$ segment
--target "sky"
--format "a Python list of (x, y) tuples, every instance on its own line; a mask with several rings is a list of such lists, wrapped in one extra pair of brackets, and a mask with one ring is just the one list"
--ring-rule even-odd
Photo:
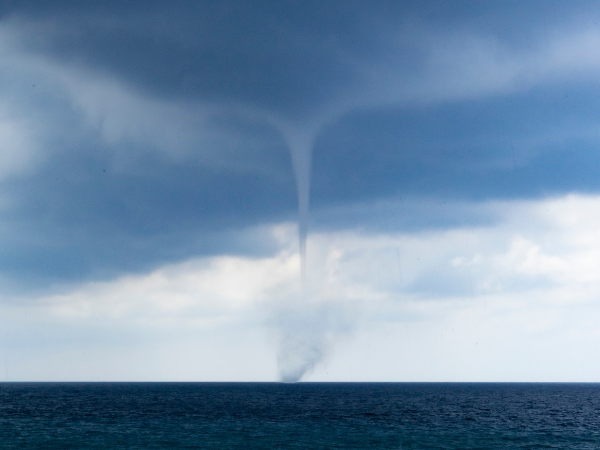
[(3, 0), (0, 11), (0, 381), (600, 381), (600, 7), (593, 1), (329, 1), (117, 1)]

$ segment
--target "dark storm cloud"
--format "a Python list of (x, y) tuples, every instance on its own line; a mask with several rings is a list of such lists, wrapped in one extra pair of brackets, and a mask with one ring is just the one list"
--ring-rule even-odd
[(600, 88), (595, 85), (553, 85), (521, 94), (449, 103), (422, 108), (405, 108), (358, 112), (348, 116), (326, 130), (315, 143), (312, 202), (316, 207), (332, 203), (397, 195), (424, 195), (438, 198), (478, 200), (522, 198), (533, 198), (572, 191), (597, 192), (600, 187), (600, 125), (596, 113), (600, 98)]
[[(21, 41), (25, 48), (46, 54), (63, 61), (83, 64), (97, 70), (108, 71), (155, 96), (243, 103), (287, 113), (305, 111), (328, 99), (352, 80), (355, 70), (344, 59), (342, 43), (349, 44), (360, 31), (362, 21), (359, 8), (350, 2), (342, 8), (326, 2), (175, 2), (168, 5), (160, 2), (112, 3), (99, 5), (95, 3), (71, 4), (56, 3), (55, 7), (32, 4), (14, 12), (19, 19), (23, 13), (33, 19), (31, 33)], [(358, 39), (359, 47), (365, 45), (364, 39)], [(365, 51), (375, 47), (375, 41)]]
[(136, 172), (114, 171), (108, 154), (101, 148), (89, 148), (82, 151), (72, 150), (49, 162), (33, 175), (12, 178), (1, 184), (11, 194), (13, 206), (6, 209), (1, 216), (3, 223), (11, 232), (4, 238), (0, 269), (3, 273), (22, 274), (46, 281), (53, 277), (73, 279), (85, 278), (91, 274), (98, 276), (113, 276), (121, 271), (137, 271), (152, 268), (157, 262), (176, 261), (192, 256), (228, 252), (261, 255), (274, 249), (268, 235), (234, 232), (267, 221), (289, 220), (295, 197), (293, 178), (273, 179), (262, 174), (258, 175), (195, 166), (185, 163), (176, 163), (150, 155), (143, 161), (137, 160)]
[[(39, 65), (25, 65), (11, 79), (12, 67), (3, 67), (3, 96), (22, 106), (20, 114), (42, 123), (37, 139), (38, 155), (30, 169), (1, 179), (0, 186), (9, 200), (0, 215), (4, 232), (0, 269), (6, 276), (34, 285), (145, 270), (165, 262), (213, 253), (263, 254), (274, 249), (267, 236), (244, 236), (239, 229), (296, 218), (296, 195), (289, 154), (278, 120), (300, 127), (309, 122), (315, 134), (311, 198), (318, 226), (345, 227), (377, 220), (367, 212), (334, 216), (327, 211), (351, 211), (351, 205), (405, 196), (452, 201), (529, 198), (572, 192), (596, 192), (600, 188), (596, 106), (600, 93), (592, 77), (562, 76), (544, 78), (544, 68), (534, 69), (556, 37), (573, 23), (593, 27), (593, 3), (583, 2), (567, 7), (545, 2), (371, 2), (149, 2), (24, 2), (3, 2), (1, 12), (12, 52)], [(480, 216), (442, 211), (437, 215), (426, 207), (412, 207), (398, 226), (408, 229), (486, 221)], [(470, 53), (478, 50), (501, 54), (500, 63)], [(531, 52), (535, 64), (521, 69), (513, 69)]]
[[(353, 89), (365, 89), (365, 67), (392, 58), (399, 62), (400, 75), (411, 81), (426, 71), (428, 35), (465, 30), (497, 39), (510, 48), (526, 48), (546, 39), (565, 17), (565, 7), (548, 2), (502, 2), (454, 2), (378, 1), (367, 3), (356, 1), (265, 1), (259, 2), (233, 1), (115, 2), (40, 2), (30, 1), (5, 7), (7, 17), (30, 19), (30, 28), (21, 41), (24, 47), (64, 61), (82, 64), (101, 71), (107, 71), (156, 96), (248, 103), (258, 107), (274, 110), (281, 114), (314, 114), (314, 110), (347, 95), (361, 95)], [(588, 12), (590, 24), (595, 16), (589, 16), (589, 2), (576, 2), (569, 6), (568, 15), (574, 15), (581, 10)]]

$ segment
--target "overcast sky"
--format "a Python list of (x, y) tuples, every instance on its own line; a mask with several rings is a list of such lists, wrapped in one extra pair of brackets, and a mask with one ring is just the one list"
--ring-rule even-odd
[[(593, 1), (260, 1), (6, 1), (0, 5), (0, 380), (311, 381), (600, 381), (600, 7)], [(308, 229), (306, 279), (300, 277), (299, 216)]]

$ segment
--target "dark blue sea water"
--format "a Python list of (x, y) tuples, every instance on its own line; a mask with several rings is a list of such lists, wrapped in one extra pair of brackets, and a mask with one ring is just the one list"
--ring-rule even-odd
[(361, 449), (600, 449), (600, 384), (563, 384), (313, 383), (285, 384), (271, 383), (2, 383), (0, 387), (0, 449)]

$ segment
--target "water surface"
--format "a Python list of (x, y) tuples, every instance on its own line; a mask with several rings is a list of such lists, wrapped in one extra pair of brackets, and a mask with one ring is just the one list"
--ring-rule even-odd
[(374, 383), (305, 383), (291, 384), (269, 383), (1, 383), (0, 388), (0, 440), (2, 449), (271, 449), (596, 449), (600, 448), (600, 384)]

